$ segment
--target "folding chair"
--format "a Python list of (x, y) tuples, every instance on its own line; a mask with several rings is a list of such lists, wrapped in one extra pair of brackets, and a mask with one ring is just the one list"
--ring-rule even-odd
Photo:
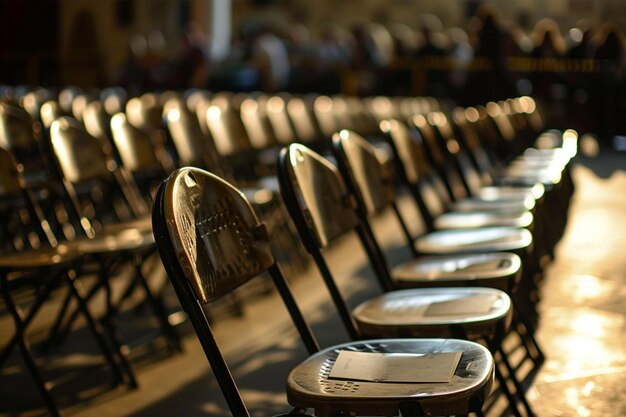
[[(182, 305), (189, 316), (234, 417), (249, 416), (248, 411), (215, 341), (202, 307), (205, 303), (219, 298), (264, 272), (270, 273), (311, 356), (291, 372), (287, 381), (287, 395), (289, 403), (296, 408), (291, 416), (312, 407), (318, 416), (351, 415), (395, 415), (399, 412), (406, 416), (477, 414), (490, 389), (493, 376), (493, 361), (485, 347), (471, 342), (452, 339), (395, 339), (365, 340), (330, 347), (320, 351), (316, 340), (308, 327), (270, 250), (267, 232), (240, 191), (212, 174), (193, 168), (183, 168), (173, 173), (159, 189), (153, 212), (155, 239), (164, 264)], [(460, 362), (450, 383), (393, 383), (339, 380), (328, 378), (332, 367), (340, 351), (393, 353), (425, 353), (462, 351)]]
[[(327, 248), (339, 237), (353, 231), (358, 233), (382, 288), (388, 291), (393, 289), (393, 281), (384, 256), (377, 244), (366, 218), (358, 214), (366, 211), (362, 206), (358, 207), (336, 168), (308, 148), (297, 144), (291, 146), (281, 153), (280, 173), (281, 189), (287, 207), (299, 231), (306, 248), (313, 257), (343, 319), (347, 330), (354, 338), (363, 335), (371, 337), (431, 336), (474, 337), (487, 340), (490, 347), (494, 352), (499, 351), (501, 341), (508, 328), (511, 310), (508, 295), (502, 303), (503, 310), (499, 310), (485, 298), (499, 299), (495, 294), (485, 295), (494, 289), (467, 287), (418, 289), (391, 291), (362, 303), (350, 313), (343, 302), (339, 290), (323, 256), (322, 250)], [(456, 303), (468, 303), (472, 297), (478, 297), (491, 314), (501, 314), (500, 318), (488, 318), (471, 309), (455, 313), (451, 308), (439, 318), (432, 317), (421, 309), (425, 306), (436, 304), (439, 297), (444, 297), (450, 305)], [(373, 187), (380, 182), (372, 184), (372, 191), (366, 201), (386, 202), (389, 196), (383, 196), (388, 189)], [(502, 387), (514, 410), (517, 400), (507, 388), (501, 374), (495, 369)], [(530, 415), (532, 411), (524, 396), (521, 385), (515, 377), (511, 376), (521, 399)], [(351, 156), (366, 158), (366, 153), (352, 151)], [(511, 370), (510, 363), (501, 350), (503, 363)], [(369, 165), (367, 171), (380, 172), (380, 168)], [(512, 281), (511, 276), (500, 276), (503, 281)], [(376, 159), (372, 150), (368, 156)], [(360, 191), (359, 196), (367, 194)], [(345, 142), (341, 144), (349, 147)]]
[[(0, 147), (0, 189), (2, 193), (0, 201), (4, 230), (8, 232), (2, 234), (2, 244), (10, 240), (14, 247), (19, 246), (22, 250), (5, 250), (0, 256), (0, 293), (15, 326), (15, 334), (3, 348), (0, 354), (0, 366), (7, 360), (16, 345), (31, 376), (51, 415), (59, 416), (58, 409), (47, 387), (31, 352), (27, 336), (28, 327), (45, 302), (49, 300), (52, 292), (66, 287), (68, 292), (68, 299), (77, 302), (79, 312), (86, 319), (87, 325), (113, 373), (115, 385), (122, 383), (128, 378), (119, 362), (124, 360), (116, 352), (110, 349), (102, 328), (90, 313), (75, 271), (80, 267), (81, 254), (63, 245), (59, 245), (49, 228), (49, 224), (42, 219), (37, 211), (21, 205), (22, 199), (19, 195), (24, 192), (24, 180), (9, 153)], [(11, 235), (9, 229), (14, 220), (22, 223), (25, 217), (29, 217), (25, 230)], [(25, 299), (32, 301), (27, 310), (23, 310), (23, 303)], [(29, 215), (17, 214), (25, 209)], [(31, 292), (35, 295), (23, 297)], [(23, 244), (15, 244), (20, 240)]]

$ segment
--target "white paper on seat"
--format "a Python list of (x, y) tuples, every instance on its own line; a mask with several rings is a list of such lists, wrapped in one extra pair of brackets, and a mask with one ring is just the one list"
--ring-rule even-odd
[(333, 379), (355, 380), (375, 382), (420, 383), (450, 383), (463, 352), (447, 352), (427, 354), (381, 353), (345, 351), (340, 351), (329, 377)]
[(484, 314), (489, 312), (494, 307), (494, 303), (499, 299), (497, 295), (490, 294), (488, 295), (471, 295), (466, 297), (440, 302), (434, 302), (429, 305), (424, 312), (424, 316), (444, 316), (470, 314)]

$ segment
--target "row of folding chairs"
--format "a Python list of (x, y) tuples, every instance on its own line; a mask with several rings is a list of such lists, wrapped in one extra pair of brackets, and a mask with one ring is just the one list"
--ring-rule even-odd
[[(29, 135), (27, 114), (12, 106), (3, 104), (3, 113), (10, 121), (4, 124), (10, 133), (5, 140), (12, 153), (9, 157), (18, 161), (15, 171), (5, 178), (19, 178), (21, 183), (12, 187), (27, 196), (20, 220), (17, 227), (31, 232), (28, 238), (12, 239), (12, 250), (22, 252), (26, 246), (34, 247), (28, 252), (35, 257), (43, 251), (50, 259), (49, 251), (61, 252), (70, 257), (86, 251), (85, 240), (91, 244), (101, 283), (79, 299), (89, 300), (99, 287), (110, 293), (108, 278), (119, 261), (121, 252), (132, 259), (141, 285), (145, 283), (141, 270), (143, 251), (150, 253), (151, 239), (145, 235), (149, 228), (147, 204), (151, 202), (157, 184), (173, 167), (185, 165), (200, 166), (232, 182), (236, 181), (232, 170), (223, 159), (246, 154), (230, 143), (241, 137), (229, 131), (233, 125), (245, 128), (244, 114), (252, 115), (252, 109), (261, 107), (262, 97), (240, 99), (239, 112), (232, 111), (232, 103), (237, 101), (233, 95), (208, 96), (207, 92), (192, 92), (185, 97), (178, 95), (149, 95), (126, 101), (126, 111), (107, 117), (106, 102), (84, 100), (80, 94), (70, 101), (75, 109), (84, 106), (79, 115), (84, 124), (62, 115), (61, 101), (44, 101), (39, 108), (38, 124)], [(271, 201), (264, 217), (276, 238), (276, 224), (285, 225), (281, 210), (272, 197), (272, 190), (277, 187), (269, 180), (267, 189), (250, 187), (245, 194), (262, 213)], [(406, 120), (406, 115), (427, 117), (409, 110), (394, 111), (393, 99), (382, 97), (371, 100), (380, 111), (370, 119), (386, 133), (385, 128), (394, 124), (393, 116)], [(275, 96), (267, 99), (266, 107), (275, 110), (298, 109), (298, 100)], [(151, 302), (172, 345), (176, 347), (176, 336), (168, 325), (163, 307), (156, 296)], [(313, 99), (313, 107), (341, 109), (340, 101), (321, 96)], [(74, 276), (82, 267), (67, 261), (60, 277)], [(59, 182), (61, 199), (50, 198), (53, 182)], [(375, 131), (344, 119), (346, 127), (361, 126), (366, 134), (377, 136)], [(108, 336), (115, 346), (119, 346), (113, 326), (108, 325)], [(24, 217), (40, 224), (40, 228), (24, 227)], [(107, 318), (113, 317), (115, 306), (108, 301)], [(222, 123), (201, 124), (203, 114), (209, 122), (212, 118)], [(22, 256), (23, 268), (29, 269), (28, 254)], [(47, 151), (57, 158), (34, 158), (35, 154), (46, 155)], [(296, 126), (292, 119), (283, 119), (284, 126)], [(86, 185), (85, 181), (94, 180), (99, 183), (97, 188)], [(37, 207), (37, 202), (48, 204), (48, 211)], [(75, 240), (77, 234), (84, 234), (77, 244), (67, 245)], [(40, 244), (32, 234), (32, 230), (39, 230)], [(255, 169), (255, 175), (245, 178), (248, 186), (259, 171)], [(15, 320), (24, 329), (29, 320)], [(265, 150), (271, 148), (267, 143), (255, 150)], [(7, 271), (12, 273), (16, 266), (9, 264)], [(273, 248), (294, 247), (284, 243)], [(54, 213), (52, 221), (43, 212)], [(413, 135), (420, 123), (413, 123)], [(426, 114), (432, 118), (443, 113)], [(118, 248), (129, 241), (130, 247)], [(123, 355), (119, 354), (118, 361), (124, 362)], [(524, 114), (529, 115), (535, 112), (524, 110)], [(29, 137), (38, 139), (28, 144)], [(28, 99), (21, 102), (27, 108)], [(9, 231), (8, 236), (20, 235)], [(326, 144), (320, 149), (330, 149)], [(468, 116), (474, 115), (468, 108)], [(470, 124), (476, 121), (468, 117)]]
[[(7, 345), (3, 346), (0, 362), (4, 365), (16, 346), (51, 415), (58, 415), (58, 410), (28, 342), (28, 331), (44, 304), (52, 299), (59, 299), (59, 310), (50, 327), (47, 347), (63, 340), (80, 316), (85, 319), (103, 354), (114, 378), (114, 385), (138, 386), (115, 322), (117, 312), (123, 301), (139, 291), (153, 313), (168, 346), (173, 351), (180, 351), (179, 339), (168, 320), (167, 312), (159, 294), (150, 288), (146, 275), (154, 261), (155, 248), (150, 226), (149, 207), (138, 198), (131, 199), (130, 188), (120, 188), (122, 173), (113, 169), (106, 159), (97, 157), (103, 151), (93, 144), (81, 125), (69, 118), (60, 118), (45, 129), (35, 124), (24, 110), (3, 102), (0, 107), (2, 134), (2, 199), (0, 203), (3, 218), (0, 287), (5, 306), (14, 324), (14, 331)], [(115, 300), (112, 279), (120, 274), (126, 276), (123, 300)], [(97, 297), (104, 293), (104, 313), (94, 313)]]
[[(354, 131), (343, 129), (333, 135), (331, 160), (302, 144), (291, 144), (281, 150), (277, 168), (281, 194), (304, 245), (317, 266), (352, 342), (321, 349), (293, 297), (268, 244), (269, 234), (241, 192), (217, 176), (191, 167), (177, 170), (159, 187), (153, 211), (153, 229), (161, 257), (185, 311), (189, 314), (233, 415), (249, 414), (214, 340), (200, 305), (219, 298), (263, 272), (269, 271), (311, 356), (291, 372), (287, 380), (287, 398), (297, 416), (313, 408), (316, 415), (481, 415), (495, 376), (515, 416), (535, 415), (501, 341), (512, 332), (517, 333), (532, 361), (539, 367), (544, 356), (534, 337), (537, 319), (535, 310), (542, 270), (562, 233), (573, 188), (568, 163), (575, 153), (576, 133), (550, 131), (537, 136), (540, 128), (532, 100), (526, 97), (518, 101), (457, 110), (450, 117), (440, 112), (413, 115), (409, 120), (388, 119), (380, 122), (383, 145), (377, 148)], [(364, 377), (358, 372), (338, 377), (332, 374), (345, 352), (362, 354), (368, 364), (387, 354), (430, 355), (436, 362), (452, 351), (461, 356), (450, 382), (394, 383)], [(323, 254), (345, 233), (357, 233), (383, 294), (349, 310)], [(415, 260), (391, 267), (369, 220), (386, 209), (394, 210)], [(399, 187), (408, 190), (424, 220), (426, 233), (414, 237), (396, 202)], [(531, 142), (535, 135), (538, 147), (523, 149), (520, 143)], [(217, 258), (210, 254), (228, 246), (225, 256)], [(497, 158), (496, 150), (506, 152), (506, 159)], [(487, 148), (480, 142), (492, 141)]]

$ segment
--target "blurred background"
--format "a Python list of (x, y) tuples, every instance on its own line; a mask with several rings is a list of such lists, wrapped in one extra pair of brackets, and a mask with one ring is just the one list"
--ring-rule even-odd
[(473, 0), (190, 0), (147, 1), (133, 0), (84, 0), (9, 1), (0, 1), (0, 83), (13, 86), (75, 86), (87, 90), (115, 86), (124, 86), (132, 97), (147, 91), (198, 88), (214, 91), (253, 91), (361, 95), (430, 95), (466, 106), (521, 95), (532, 95), (543, 103), (549, 123), (555, 127), (571, 127), (584, 132), (595, 132), (603, 144), (626, 131), (625, 43), (626, 2), (619, 0), (506, 0), (484, 2)]

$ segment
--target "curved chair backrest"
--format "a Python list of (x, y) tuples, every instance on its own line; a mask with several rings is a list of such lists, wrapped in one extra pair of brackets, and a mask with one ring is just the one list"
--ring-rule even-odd
[(392, 167), (381, 162), (376, 155), (374, 147), (358, 134), (349, 130), (343, 130), (333, 136), (333, 144), (339, 168), (356, 198), (364, 209), (367, 215), (373, 215), (389, 207), (396, 199), (395, 176)]
[(283, 149), (279, 157), (279, 176), (281, 192), (289, 213), (298, 227), (305, 247), (311, 252), (326, 247), (340, 236), (354, 229), (359, 222), (355, 211), (356, 205), (338, 169), (320, 155), (300, 144), (293, 144)]
[(148, 93), (141, 96), (130, 99), (126, 104), (126, 114), (130, 123), (136, 127), (145, 131), (150, 134), (162, 127), (162, 117), (163, 107), (157, 95), (153, 93)]
[(313, 113), (321, 132), (324, 137), (329, 138), (340, 129), (333, 114), (333, 100), (327, 96), (317, 96), (313, 102)]
[(266, 107), (267, 117), (274, 133), (276, 139), (278, 143), (285, 145), (295, 142), (295, 134), (286, 109), (287, 103), (290, 98), (289, 96), (274, 95), (267, 100)]
[(127, 102), (129, 98), (128, 93), (125, 88), (118, 86), (114, 87), (109, 87), (104, 89), (100, 91), (100, 95), (99, 97), (105, 111), (109, 116), (113, 116), (113, 115), (124, 111)]
[(100, 101), (94, 100), (85, 106), (82, 112), (82, 122), (87, 132), (92, 136), (99, 140), (103, 149), (108, 156), (113, 156), (119, 159), (119, 155), (115, 155), (115, 150), (112, 141), (111, 120), (112, 116), (105, 111), (104, 105)]
[(171, 140), (175, 148), (178, 155), (178, 163), (182, 166), (192, 166), (205, 168), (219, 176), (226, 178), (223, 164), (220, 164), (220, 157), (214, 142), (203, 134), (197, 119), (187, 108), (182, 100), (175, 98), (167, 101), (164, 107), (164, 121)]
[[(58, 242), (41, 208), (28, 188), (22, 176), (21, 168), (9, 150), (0, 147), (0, 199), (7, 201), (0, 205), (0, 214), (4, 222), (0, 230), (0, 249), (5, 249), (6, 246), (12, 246), (12, 249), (21, 249), (27, 246), (34, 248), (46, 243), (52, 246), (56, 246)], [(6, 232), (9, 236), (3, 236)]]
[(0, 146), (11, 152), (16, 161), (22, 165), (24, 169), (24, 174), (28, 179), (29, 182), (36, 178), (45, 182), (53, 173), (50, 164), (48, 148), (42, 141), (37, 139), (35, 132), (35, 127), (41, 129), (38, 124), (34, 124), (30, 116), (25, 110), (7, 103), (0, 103)]
[(251, 149), (251, 145), (245, 133), (245, 130), (240, 118), (236, 114), (230, 102), (229, 98), (220, 96), (213, 99), (210, 106), (204, 111), (204, 122), (208, 126), (208, 130), (221, 156), (228, 156), (247, 151)]
[(176, 258), (177, 268), (192, 287), (197, 300), (203, 303), (220, 298), (271, 267), (274, 263), (265, 226), (259, 220), (242, 193), (225, 181), (214, 175), (196, 168), (184, 168), (176, 171), (167, 179), (164, 186), (160, 210), (163, 218), (154, 218), (164, 226), (168, 234), (157, 236), (160, 252), (163, 239), (169, 242), (163, 247), (171, 247)]
[[(69, 117), (63, 117), (54, 121), (50, 129), (50, 139), (56, 164), (64, 179), (62, 183), (65, 191), (67, 201), (75, 218), (73, 220), (84, 228), (83, 220), (87, 215), (98, 222), (140, 217), (146, 214), (148, 210), (135, 183), (126, 170), (120, 167), (110, 158), (106, 154), (98, 140), (87, 133), (81, 123)], [(85, 205), (86, 209), (81, 209), (80, 205)]]
[(111, 119), (111, 129), (113, 142), (118, 153), (123, 166), (131, 172), (161, 171), (164, 169), (156, 155), (155, 151), (155, 147), (149, 135), (131, 124), (124, 113), (117, 113)]
[(18, 152), (23, 149), (29, 149), (34, 146), (36, 142), (33, 134), (32, 125), (32, 120), (30, 116), (25, 110), (7, 103), (0, 102), (0, 146), (6, 149), (10, 149), (14, 152)]
[(429, 123), (428, 116), (431, 115), (431, 120), (434, 114), (429, 113), (429, 115), (416, 115), (411, 120), (414, 125), (419, 131), (423, 140), (426, 153), (432, 164), (439, 169), (445, 168), (446, 160), (438, 142), (436, 134), (432, 125)]
[(97, 179), (110, 177), (111, 172), (107, 166), (106, 158), (100, 142), (86, 132), (80, 122), (70, 117), (61, 117), (51, 124), (50, 131), (52, 147), (61, 170), (66, 180), (75, 183)]
[(321, 137), (312, 115), (307, 107), (307, 105), (302, 97), (292, 97), (287, 103), (286, 111), (293, 125), (297, 140), (305, 143), (309, 143), (314, 141)]
[(20, 175), (16, 167), (17, 165), (11, 153), (0, 146), (0, 198), (17, 194), (21, 191)]
[(273, 134), (271, 126), (266, 116), (266, 103), (268, 99), (265, 95), (260, 95), (253, 98), (248, 96), (238, 101), (237, 105), (239, 110), (239, 114), (247, 136), (248, 136), (251, 146), (256, 149), (263, 149), (268, 148), (277, 144), (276, 139)]
[(450, 204), (449, 190), (439, 176), (435, 173), (426, 159), (423, 140), (421, 133), (396, 120), (381, 121), (381, 130), (387, 134), (388, 140), (393, 150), (396, 172), (400, 181), (407, 187), (418, 206), (428, 230), (434, 230), (434, 215), (443, 211), (443, 206)]
[(356, 129), (355, 120), (348, 106), (345, 96), (340, 95), (336, 95), (332, 97), (333, 105), (333, 114), (336, 120), (337, 125), (339, 129)]
[(400, 176), (410, 184), (417, 184), (423, 177), (427, 175), (427, 169), (423, 147), (419, 133), (414, 130), (409, 129), (408, 125), (396, 120), (387, 120), (380, 123), (381, 130), (387, 135), (398, 160), (396, 165), (396, 169)]
[(54, 99), (54, 95), (52, 91), (44, 88), (40, 88), (29, 92), (22, 97), (20, 101), (22, 107), (28, 112), (32, 119), (37, 121), (40, 120), (40, 112), (42, 104), (47, 101)]
[(84, 92), (81, 88), (74, 86), (66, 86), (59, 91), (58, 102), (64, 115), (72, 115), (72, 104), (74, 99), (80, 95), (84, 94)]

